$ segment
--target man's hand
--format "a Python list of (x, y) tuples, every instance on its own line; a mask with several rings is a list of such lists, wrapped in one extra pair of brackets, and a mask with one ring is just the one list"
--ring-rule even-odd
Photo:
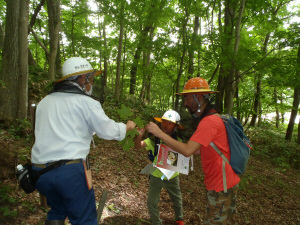
[(126, 132), (127, 132), (134, 129), (136, 126), (136, 125), (133, 121), (129, 120), (126, 125)]
[(151, 133), (155, 136), (161, 138), (161, 135), (164, 133), (155, 123), (151, 122), (147, 125), (146, 126), (146, 130), (150, 133)]

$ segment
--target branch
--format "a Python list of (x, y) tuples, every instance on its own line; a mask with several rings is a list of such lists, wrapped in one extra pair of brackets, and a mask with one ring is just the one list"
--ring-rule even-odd
[(257, 62), (248, 69), (241, 73), (235, 80), (235, 81), (241, 78), (242, 76), (243, 75), (247, 73), (248, 71), (252, 69), (256, 66), (262, 61), (271, 53), (276, 50), (276, 49), (277, 48), (273, 49), (269, 52)]
[(216, 75), (219, 68), (219, 64), (218, 63), (211, 77), (208, 82), (208, 84), (210, 84), (212, 80), (213, 80), (215, 75)]
[(31, 32), (38, 43), (43, 49), (48, 57), (50, 56), (50, 53), (47, 47), (42, 43), (37, 35), (33, 30), (31, 27), (29, 27), (30, 31)]
[[(45, 2), (45, 0), (41, 0), (41, 1), (36, 8), (35, 7), (34, 13), (31, 18), (29, 25), (30, 28), (31, 27), (31, 29), (34, 25), (38, 14)], [(28, 29), (28, 34), (30, 33), (30, 29), (29, 27)]]

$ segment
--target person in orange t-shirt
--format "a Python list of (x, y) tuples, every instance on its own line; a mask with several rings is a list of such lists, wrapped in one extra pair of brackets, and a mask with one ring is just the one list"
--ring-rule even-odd
[[(211, 98), (211, 94), (217, 91), (211, 91), (207, 82), (203, 78), (195, 77), (187, 81), (182, 92), (178, 94), (184, 96), (184, 105), (196, 120), (200, 121), (195, 132), (187, 143), (181, 143), (171, 138), (167, 135), (154, 123), (150, 123), (145, 127), (148, 131), (163, 141), (171, 148), (187, 157), (193, 154), (200, 154), (203, 170), (205, 177), (204, 181), (207, 192), (207, 207), (204, 224), (234, 224), (234, 220), (233, 217), (236, 212), (236, 200), (240, 179), (228, 163), (225, 164), (226, 179), (226, 185), (223, 181), (222, 166), (222, 159), (214, 149), (209, 145), (212, 141), (230, 161), (230, 153), (226, 130), (223, 120), (218, 115), (218, 110), (212, 103)], [(227, 189), (223, 188), (227, 185)]]

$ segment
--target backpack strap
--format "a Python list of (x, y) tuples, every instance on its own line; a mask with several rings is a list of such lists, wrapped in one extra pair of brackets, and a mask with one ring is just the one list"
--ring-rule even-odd
[(223, 160), (222, 161), (222, 169), (223, 181), (224, 193), (227, 193), (227, 183), (226, 178), (225, 163), (226, 161), (229, 165), (229, 161), (225, 156), (213, 142), (211, 142), (210, 145), (218, 154)]

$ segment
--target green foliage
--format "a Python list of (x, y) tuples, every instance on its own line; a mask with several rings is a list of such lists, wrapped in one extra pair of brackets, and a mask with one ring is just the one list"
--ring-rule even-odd
[[(135, 137), (139, 134), (138, 133), (135, 128), (134, 130), (131, 130), (126, 133), (126, 137), (121, 141), (118, 142), (119, 145), (122, 145), (123, 149), (126, 151), (134, 147), (134, 141)], [(117, 111), (120, 117), (124, 119), (129, 119), (133, 114), (128, 106), (127, 108), (123, 103), (120, 110), (119, 108)], [(135, 120), (137, 124), (138, 122), (141, 127), (142, 127), (144, 123), (140, 118), (141, 117), (137, 117)]]
[(120, 213), (120, 210), (115, 207), (113, 202), (112, 204), (108, 205), (107, 208), (115, 213)]
[(7, 130), (8, 134), (14, 138), (18, 140), (22, 138), (27, 139), (25, 140), (30, 140), (31, 137), (32, 139), (32, 127), (31, 122), (26, 119), (22, 119), (24, 120), (17, 119), (14, 124), (10, 125)]
[(130, 108), (125, 106), (125, 105), (122, 104), (121, 109), (118, 109), (117, 112), (119, 115), (121, 119), (127, 119), (133, 115), (133, 114), (130, 109)]
[(4, 83), (1, 79), (0, 81), (0, 87), (5, 88), (5, 81)]
[(0, 182), (0, 213), (5, 217), (16, 217), (17, 215), (17, 211), (15, 210), (11, 210), (11, 207), (10, 209), (9, 205), (13, 205), (18, 202), (17, 201), (14, 197), (11, 197), (12, 187), (7, 185), (2, 184), (2, 182)]
[(145, 122), (142, 120), (141, 119), (139, 116), (137, 118), (133, 120), (136, 124), (136, 126), (140, 128), (144, 127)]
[(36, 66), (31, 66), (30, 65), (29, 70), (28, 87), (29, 99), (35, 101), (35, 102), (39, 102), (42, 98), (48, 94), (52, 87), (52, 82), (48, 79), (48, 75), (47, 71), (43, 70), (40, 68)]
[(268, 123), (264, 123), (261, 127), (252, 128), (250, 132), (250, 138), (254, 148), (251, 152), (252, 155), (266, 158), (271, 160), (275, 165), (281, 167), (279, 168), (286, 169), (292, 167), (300, 170), (300, 145), (294, 141), (290, 142), (284, 141), (285, 135), (285, 130), (276, 129), (276, 128)]
[(36, 204), (34, 204), (28, 201), (23, 201), (22, 204), (23, 207), (29, 209), (30, 211), (35, 212), (36, 210), (36, 206), (37, 208)]

